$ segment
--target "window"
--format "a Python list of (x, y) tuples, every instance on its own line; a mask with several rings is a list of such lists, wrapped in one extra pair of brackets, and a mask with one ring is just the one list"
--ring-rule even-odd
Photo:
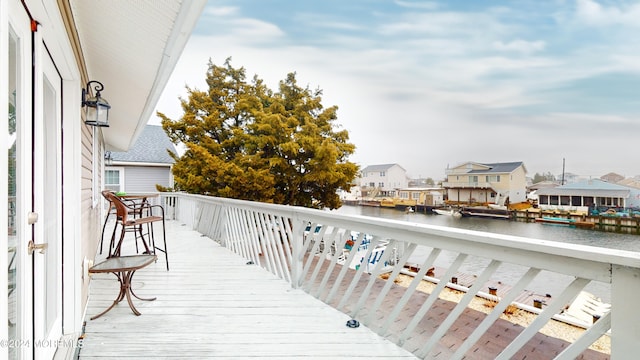
[(406, 191), (402, 191), (400, 192), (399, 193), (399, 197), (402, 199), (408, 199), (408, 197), (409, 197), (407, 192)]
[(105, 189), (112, 190), (116, 192), (123, 191), (123, 183), (121, 180), (122, 173), (121, 169), (106, 169), (105, 172)]
[(382, 177), (386, 176), (385, 171), (381, 171), (380, 174), (381, 178)]
[(418, 192), (412, 192), (412, 196), (411, 196), (413, 200), (419, 200), (420, 198), (420, 193)]
[(584, 198), (583, 196), (583, 205), (586, 206), (591, 207), (595, 205), (596, 203), (594, 197), (589, 196), (585, 196)]
[(572, 196), (571, 199), (571, 205), (574, 206), (582, 206), (582, 198), (579, 196)]
[(384, 186), (384, 182), (379, 182), (378, 186), (381, 188), (385, 187)]
[(547, 195), (540, 195), (538, 201), (540, 205), (549, 205), (549, 196)]

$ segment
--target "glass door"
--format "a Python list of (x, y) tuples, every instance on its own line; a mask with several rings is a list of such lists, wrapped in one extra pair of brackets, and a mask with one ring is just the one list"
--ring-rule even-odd
[[(32, 52), (30, 26), (30, 20), (21, 4), (18, 0), (9, 0), (8, 5), (8, 31), (2, 35), (7, 44), (7, 55), (6, 81), (1, 81), (3, 100), (8, 103), (6, 119), (2, 124), (2, 131), (6, 131), (8, 142), (2, 145), (2, 156), (7, 158), (7, 188), (3, 190), (8, 201), (7, 241), (6, 245), (7, 255), (7, 318), (7, 346), (0, 349), (0, 357), (15, 358), (30, 358), (32, 354), (32, 284), (31, 259), (27, 253), (28, 242), (31, 238), (33, 228), (30, 224), (29, 215), (32, 210), (32, 191), (31, 178), (32, 150), (31, 126), (32, 112), (31, 80)], [(0, 77), (5, 79), (5, 72)]]
[[(8, 85), (8, 114), (7, 129), (9, 136), (9, 140), (6, 145), (7, 151), (7, 161), (8, 165), (7, 174), (8, 190), (7, 188), (8, 210), (8, 239), (7, 243), (8, 261), (8, 341), (16, 341), (17, 337), (18, 318), (17, 314), (19, 301), (18, 292), (16, 292), (18, 263), (16, 258), (18, 253), (17, 248), (18, 239), (17, 222), (17, 201), (16, 197), (17, 191), (17, 159), (16, 154), (17, 146), (17, 128), (16, 124), (18, 115), (17, 90), (17, 80), (19, 76), (17, 63), (19, 38), (14, 31), (10, 31), (8, 35), (8, 53), (9, 73), (7, 85)], [(16, 357), (14, 351), (9, 347), (10, 354), (10, 358)]]
[(35, 101), (38, 105), (34, 127), (34, 165), (33, 188), (35, 212), (38, 216), (31, 248), (34, 266), (33, 278), (34, 284), (34, 294), (33, 301), (35, 349), (36, 358), (53, 358), (58, 342), (62, 334), (62, 261), (61, 202), (61, 117), (61, 79), (51, 59), (44, 50), (41, 63), (42, 77), (41, 91), (37, 92)]

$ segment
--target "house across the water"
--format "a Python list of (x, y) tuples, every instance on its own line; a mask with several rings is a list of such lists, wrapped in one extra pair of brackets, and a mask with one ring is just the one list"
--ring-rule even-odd
[(619, 212), (625, 209), (635, 209), (640, 208), (640, 189), (625, 186), (611, 183), (597, 179), (593, 179), (585, 181), (556, 187), (542, 188), (537, 190), (539, 208), (543, 210), (554, 210), (574, 212), (578, 212), (586, 214), (591, 214), (609, 211), (615, 211)]

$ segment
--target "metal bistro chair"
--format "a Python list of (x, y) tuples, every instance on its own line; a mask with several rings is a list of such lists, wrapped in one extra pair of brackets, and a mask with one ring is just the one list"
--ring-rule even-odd
[[(169, 270), (168, 258), (166, 240), (166, 235), (164, 209), (161, 205), (137, 204), (135, 206), (129, 205), (116, 195), (110, 192), (105, 194), (107, 198), (116, 208), (116, 227), (118, 224), (122, 227), (120, 238), (113, 252), (109, 254), (109, 257), (114, 256), (120, 256), (122, 245), (126, 232), (133, 231), (136, 237), (136, 247), (137, 245), (137, 237), (141, 238), (146, 253), (151, 254), (156, 254), (156, 250), (165, 253), (165, 258), (167, 270)], [(156, 245), (153, 224), (156, 222), (162, 222), (163, 232), (163, 240), (164, 248), (160, 248)], [(143, 233), (143, 226), (147, 226), (147, 233), (149, 241), (145, 241), (145, 233)], [(156, 209), (160, 213), (157, 215), (153, 214)]]
[[(104, 235), (108, 221), (112, 214), (116, 216), (116, 209), (114, 204), (112, 203), (107, 194), (115, 194), (114, 190), (103, 190), (101, 193), (103, 197), (107, 200), (108, 204), (107, 214), (106, 215), (104, 221), (100, 243), (99, 254), (102, 254), (103, 250)], [(133, 201), (124, 201), (131, 210), (129, 211), (129, 215), (133, 215), (135, 217), (140, 217), (141, 213), (141, 204), (137, 204)], [(110, 241), (110, 247), (109, 254), (113, 248), (115, 244), (115, 237), (117, 226), (114, 226)], [(136, 236), (136, 251), (138, 250), (137, 235)], [(131, 229), (130, 232), (136, 229)]]

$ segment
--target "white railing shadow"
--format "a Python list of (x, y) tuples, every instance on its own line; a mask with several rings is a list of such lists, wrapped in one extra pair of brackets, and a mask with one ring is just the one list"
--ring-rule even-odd
[[(386, 338), (422, 357), (429, 357), (446, 351), (446, 358), (458, 359), (478, 350), (500, 321), (500, 316), (542, 271), (572, 277), (559, 295), (548, 300), (532, 322), (503, 346), (490, 350), (497, 359), (509, 359), (530, 350), (534, 338), (551, 319), (561, 313), (591, 281), (609, 284), (611, 304), (593, 325), (587, 323), (582, 336), (558, 353), (556, 359), (573, 359), (603, 336), (611, 336), (611, 357), (625, 358), (634, 352), (640, 337), (635, 305), (640, 295), (640, 253), (592, 247), (535, 239), (360, 216), (303, 208), (184, 194), (162, 194), (163, 202), (175, 219), (194, 229), (304, 291), (354, 318)], [(472, 324), (464, 323), (469, 304), (480, 295), (487, 295), (482, 291), (500, 266), (516, 266), (523, 269), (507, 292), (498, 296), (492, 310)], [(449, 280), (458, 275), (469, 257), (485, 258), (488, 263), (458, 302), (440, 318), (435, 318), (434, 309), (444, 305), (439, 296), (447, 287), (456, 288)], [(419, 247), (428, 250), (413, 281), (400, 292), (394, 282), (381, 280), (378, 276), (384, 272), (390, 272), (388, 279), (395, 279), (405, 270), (403, 266)], [(453, 253), (430, 295), (418, 291), (418, 284), (446, 253)], [(464, 326), (466, 335), (458, 336), (460, 326)]]

